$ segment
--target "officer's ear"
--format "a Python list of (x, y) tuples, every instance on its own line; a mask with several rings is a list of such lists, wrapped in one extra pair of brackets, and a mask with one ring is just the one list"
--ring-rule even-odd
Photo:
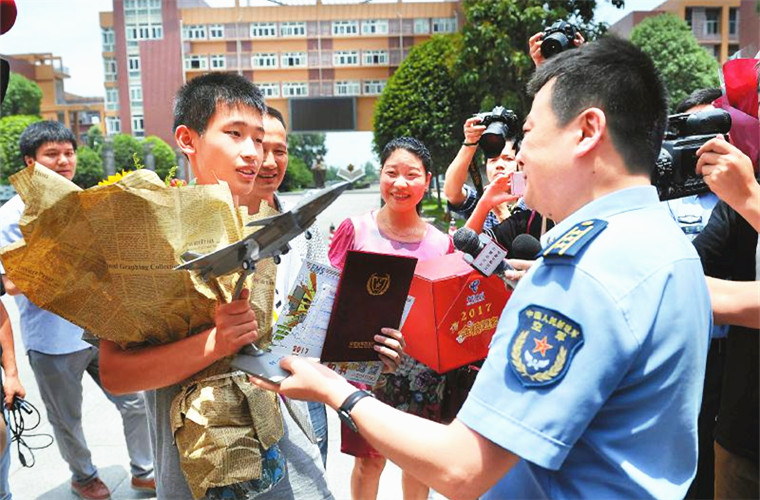
[(606, 115), (601, 109), (593, 107), (585, 110), (576, 117), (577, 127), (577, 138), (575, 150), (575, 155), (581, 157), (593, 151), (600, 142), (606, 130)]

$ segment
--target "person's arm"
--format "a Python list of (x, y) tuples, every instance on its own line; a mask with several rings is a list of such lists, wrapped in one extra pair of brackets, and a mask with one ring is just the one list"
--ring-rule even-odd
[(448, 202), (452, 205), (457, 206), (462, 204), (466, 198), (466, 194), (463, 189), (465, 183), (469, 172), (468, 168), (478, 148), (477, 144), (486, 127), (482, 125), (478, 125), (481, 119), (473, 117), (466, 120), (464, 126), (464, 143), (469, 145), (463, 144), (454, 159), (448, 167), (445, 173), (444, 186), (444, 194)]
[(760, 281), (752, 281), (742, 282), (722, 280), (710, 277), (706, 277), (711, 299), (713, 314), (715, 323), (742, 326), (756, 329), (760, 328)]
[(21, 292), (9, 278), (4, 274), (2, 276), (3, 285), (7, 294), (11, 296), (15, 296), (21, 294)]
[(754, 176), (754, 170), (750, 158), (724, 139), (722, 134), (704, 144), (697, 152), (698, 160), (696, 167), (696, 172), (701, 175), (711, 191), (740, 214), (756, 231), (760, 231), (760, 186)]
[(248, 301), (250, 291), (244, 290), (239, 299), (232, 302), (218, 305), (215, 314), (215, 327), (200, 333), (171, 343), (123, 350), (113, 342), (100, 340), (100, 374), (103, 385), (110, 393), (122, 394), (145, 390), (155, 389), (178, 383), (207, 367), (218, 360), (236, 353), (244, 346), (256, 341), (258, 330), (255, 315)]
[(509, 194), (510, 177), (506, 175), (498, 175), (486, 188), (481, 198), (478, 202), (473, 212), (464, 226), (478, 233), (482, 232), (484, 223), (489, 212), (494, 207), (502, 203), (510, 203), (516, 201), (520, 197)]
[(16, 396), (24, 398), (26, 394), (25, 389), (19, 380), (15, 356), (15, 349), (13, 335), (10, 320), (4, 305), (0, 302), (0, 349), (2, 352), (1, 362), (4, 374), (3, 382), (4, 400), (6, 407), (10, 408)]
[[(395, 409), (372, 398), (364, 398), (356, 404), (351, 414), (362, 436), (383, 455), (420, 480), (448, 498), (478, 498), (503, 477), (518, 460), (517, 456), (476, 433), (457, 420), (448, 425), (439, 424)], [(339, 375), (323, 366), (303, 358), (289, 357), (282, 361), (283, 368), (294, 373), (278, 386), (256, 379), (251, 381), (263, 389), (276, 390), (292, 398), (321, 401), (336, 409), (357, 389)]]

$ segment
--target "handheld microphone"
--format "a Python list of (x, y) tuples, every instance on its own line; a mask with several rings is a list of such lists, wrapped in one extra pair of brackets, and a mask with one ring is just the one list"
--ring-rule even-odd
[(493, 274), (502, 275), (505, 270), (514, 270), (505, 260), (507, 251), (486, 235), (482, 234), (479, 235), (472, 230), (466, 227), (462, 227), (455, 232), (453, 236), (454, 246), (459, 250), (465, 253), (464, 260), (475, 269), (487, 277)]
[(539, 240), (530, 234), (524, 233), (516, 236), (512, 243), (512, 248), (511, 257), (516, 259), (529, 260), (534, 260), (541, 250), (541, 244)]

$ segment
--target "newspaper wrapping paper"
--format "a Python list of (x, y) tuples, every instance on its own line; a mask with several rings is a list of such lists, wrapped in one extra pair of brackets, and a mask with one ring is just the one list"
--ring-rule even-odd
[[(227, 185), (167, 187), (154, 172), (147, 170), (132, 172), (113, 184), (83, 190), (61, 176), (42, 166), (31, 166), (14, 175), (10, 180), (26, 205), (19, 224), (23, 239), (0, 250), (0, 255), (8, 277), (33, 303), (74, 323), (101, 339), (112, 341), (124, 347), (172, 342), (213, 326), (214, 308), (218, 298), (230, 301), (236, 276), (229, 276), (206, 283), (194, 273), (173, 270), (184, 252), (208, 253), (242, 238), (249, 231), (243, 225), (249, 217), (242, 210), (236, 209)], [(215, 454), (213, 479), (202, 478), (192, 470), (188, 477), (188, 483), (199, 485), (207, 481), (228, 484), (238, 483), (242, 470), (254, 474), (261, 471), (259, 444), (277, 442), (282, 435), (280, 409), (274, 399), (257, 396), (246, 399), (257, 426), (243, 425), (250, 432), (243, 436), (232, 435), (238, 449), (252, 449), (244, 458), (239, 454)], [(171, 421), (190, 421), (205, 426), (212, 420), (201, 416), (212, 407), (205, 398), (223, 393), (232, 401), (240, 398), (240, 384), (219, 384), (219, 375), (230, 379), (228, 360), (222, 360), (192, 377), (185, 385), (194, 387), (192, 394), (182, 391), (174, 401), (173, 408), (199, 408), (186, 418), (174, 413)], [(276, 266), (270, 261), (257, 263), (257, 272), (248, 280), (252, 287), (251, 300), (265, 343), (271, 338), (272, 301)], [(207, 427), (204, 432), (204, 440), (229, 447), (230, 435), (225, 428)], [(219, 471), (230, 471), (228, 479), (218, 479)], [(266, 217), (274, 213), (263, 210), (255, 217)], [(213, 390), (202, 390), (207, 382)], [(193, 456), (193, 449), (184, 452)]]

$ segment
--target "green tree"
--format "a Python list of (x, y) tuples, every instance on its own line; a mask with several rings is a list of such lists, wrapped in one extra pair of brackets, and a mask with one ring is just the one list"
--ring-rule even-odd
[(42, 92), (39, 86), (34, 82), (16, 73), (11, 73), (6, 94), (1, 107), (3, 116), (20, 115), (39, 115), (42, 96)]
[(313, 185), (314, 182), (312, 173), (310, 169), (300, 157), (294, 157), (289, 155), (289, 163), (282, 183), (279, 190), (285, 192), (299, 189)]
[(157, 136), (149, 136), (143, 141), (153, 144), (152, 152), (155, 162), (155, 170), (159, 177), (163, 179), (167, 176), (172, 168), (177, 165), (175, 153), (167, 143)]
[[(462, 99), (452, 71), (459, 51), (459, 35), (438, 35), (414, 47), (391, 78), (376, 104), (374, 116), (374, 149), (379, 156), (385, 144), (395, 137), (412, 136), (422, 141), (429, 148), (433, 161), (433, 173), (435, 178), (454, 156), (461, 140), (462, 119), (466, 112), (461, 108)], [(440, 204), (440, 186), (437, 186), (439, 197)]]
[(103, 162), (100, 153), (85, 144), (77, 149), (77, 167), (76, 174), (72, 181), (82, 188), (88, 188), (94, 186), (105, 177)]
[(0, 171), (2, 174), (1, 182), (7, 184), (9, 176), (24, 168), (24, 161), (19, 149), (19, 137), (28, 125), (42, 120), (38, 116), (18, 115), (6, 116), (0, 119)]
[(87, 145), (96, 152), (100, 153), (102, 145), (104, 141), (104, 137), (100, 127), (96, 125), (92, 125), (88, 130), (86, 135)]
[(295, 157), (301, 159), (308, 168), (311, 168), (317, 156), (325, 157), (327, 150), (325, 145), (326, 133), (291, 133), (288, 137), (288, 155), (291, 160)]
[(138, 139), (126, 134), (116, 134), (113, 139), (113, 145), (115, 168), (116, 173), (122, 170), (135, 170), (134, 154), (136, 154), (139, 162), (144, 165), (144, 151), (142, 145)]
[(365, 174), (362, 180), (366, 182), (371, 183), (377, 182), (379, 178), (378, 169), (372, 162), (368, 161), (364, 164), (364, 170)]
[(718, 86), (718, 62), (699, 45), (688, 25), (682, 20), (671, 14), (663, 14), (653, 17), (647, 18), (635, 27), (631, 33), (630, 40), (650, 56), (663, 78), (669, 93), (671, 107), (675, 107), (677, 103), (697, 89)]

